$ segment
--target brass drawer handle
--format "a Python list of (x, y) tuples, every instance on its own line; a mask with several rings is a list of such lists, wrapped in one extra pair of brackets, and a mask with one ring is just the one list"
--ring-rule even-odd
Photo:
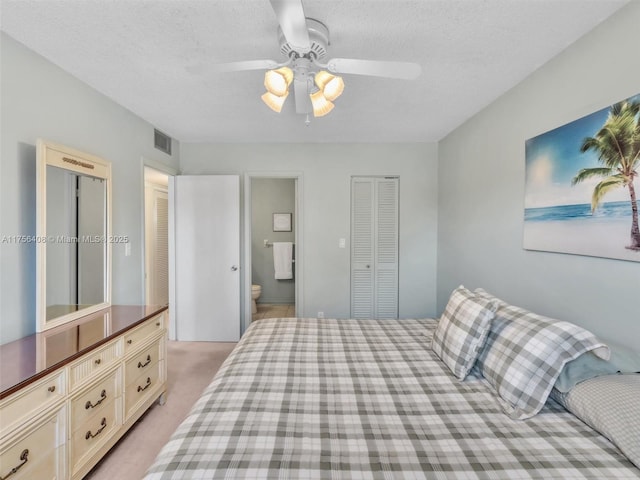
[(139, 385), (137, 391), (140, 392), (144, 391), (145, 390), (151, 385), (151, 381), (150, 377), (147, 377), (146, 385), (144, 387), (140, 386)]
[(15, 467), (12, 468), (6, 476), (0, 476), (0, 480), (4, 480), (8, 478), (14, 474), (17, 473), (20, 468), (26, 464), (28, 460), (29, 451), (30, 450), (26, 449), (21, 452), (21, 453), (20, 457), (21, 463)]
[(97, 359), (96, 359), (94, 363), (97, 365), (99, 365), (101, 363), (101, 359), (99, 358)]
[(147, 359), (145, 363), (144, 364), (141, 362), (138, 363), (138, 368), (143, 368), (150, 364), (151, 360), (151, 356), (149, 355), (147, 355)]
[(55, 386), (49, 386), (47, 390), (52, 393), (55, 392), (56, 388)]
[(154, 324), (158, 327), (162, 324), (160, 322), (156, 322), (156, 324)]
[(131, 339), (127, 340), (127, 344), (131, 345), (133, 341), (134, 340)]
[(106, 390), (102, 389), (100, 396), (100, 398), (94, 405), (91, 401), (87, 401), (85, 405), (85, 409), (87, 409), (94, 408), (102, 403), (107, 397)]
[(103, 417), (101, 423), (101, 427), (94, 433), (96, 434), (92, 434), (91, 431), (87, 431), (86, 436), (85, 434), (85, 439), (88, 440), (95, 437), (101, 433), (106, 427), (107, 426), (107, 422), (105, 417)]

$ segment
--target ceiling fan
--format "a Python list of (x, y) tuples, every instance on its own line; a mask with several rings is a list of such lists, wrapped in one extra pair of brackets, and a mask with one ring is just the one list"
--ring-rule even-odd
[(421, 72), (421, 66), (415, 63), (390, 61), (378, 61), (357, 59), (335, 58), (322, 62), (327, 53), (329, 42), (329, 30), (324, 24), (317, 20), (305, 17), (302, 0), (269, 0), (279, 22), (278, 35), (281, 54), (287, 58), (283, 63), (272, 60), (257, 60), (243, 61), (213, 65), (214, 72), (232, 72), (254, 70), (267, 70), (264, 81), (267, 92), (261, 98), (271, 109), (279, 113), (282, 108), (291, 88), (293, 88), (296, 114), (307, 114), (307, 125), (310, 112), (316, 117), (324, 116), (334, 108), (333, 102), (344, 90), (344, 80), (337, 74), (353, 74), (411, 80), (417, 78)]

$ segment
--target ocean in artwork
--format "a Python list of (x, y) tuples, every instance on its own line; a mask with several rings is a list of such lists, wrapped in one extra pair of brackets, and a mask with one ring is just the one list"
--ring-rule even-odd
[(525, 209), (524, 236), (524, 249), (558, 252), (590, 256), (606, 257), (640, 262), (640, 252), (626, 248), (630, 241), (631, 206), (629, 201), (618, 201), (601, 204), (592, 216), (590, 204), (577, 204)]
[[(525, 208), (525, 221), (538, 222), (569, 221), (589, 218), (596, 222), (600, 219), (606, 219), (610, 220), (621, 219), (626, 219), (627, 225), (630, 225), (631, 219), (631, 205), (630, 201), (619, 201), (615, 202), (602, 203), (592, 215), (590, 204), (563, 205), (535, 208)], [(639, 207), (640, 211), (640, 202), (636, 202)]]

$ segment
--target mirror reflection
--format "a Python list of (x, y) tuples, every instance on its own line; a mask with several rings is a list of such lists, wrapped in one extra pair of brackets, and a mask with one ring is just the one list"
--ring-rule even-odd
[(50, 367), (89, 347), (102, 340), (111, 333), (110, 324), (110, 317), (109, 313), (97, 316), (89, 321), (79, 323), (68, 328), (62, 328), (59, 330), (53, 330), (57, 333), (50, 335), (44, 333), (41, 337), (40, 357), (39, 368), (43, 369)]
[(105, 290), (106, 228), (107, 224), (106, 207), (106, 180), (81, 174), (47, 164), (46, 179), (46, 219), (47, 241), (46, 264), (46, 317), (47, 321), (106, 301)]

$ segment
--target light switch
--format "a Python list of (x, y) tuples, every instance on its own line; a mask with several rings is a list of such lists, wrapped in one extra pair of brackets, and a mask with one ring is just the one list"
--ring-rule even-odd
[(346, 239), (344, 238), (340, 238), (339, 241), (339, 248), (345, 248), (346, 246)]
[(131, 245), (128, 241), (126, 244), (125, 242), (125, 256), (130, 256), (131, 254)]

